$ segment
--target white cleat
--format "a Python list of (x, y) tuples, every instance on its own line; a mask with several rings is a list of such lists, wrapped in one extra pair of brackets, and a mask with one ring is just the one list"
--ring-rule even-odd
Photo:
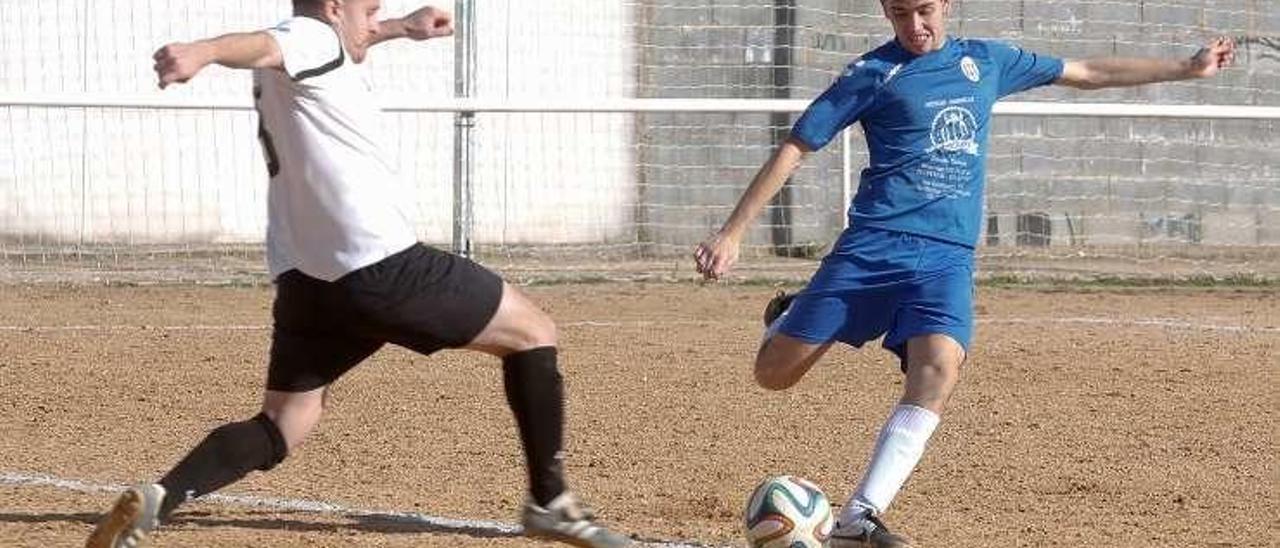
[(544, 508), (530, 501), (525, 504), (522, 517), (524, 532), (527, 537), (561, 542), (576, 546), (588, 548), (610, 548), (631, 546), (632, 542), (629, 538), (610, 531), (594, 522), (594, 517), (591, 511), (583, 506), (574, 495), (566, 491), (557, 497)]
[(86, 542), (86, 548), (139, 548), (149, 543), (149, 534), (158, 524), (158, 512), (166, 490), (158, 484), (142, 484), (130, 488), (120, 495), (113, 507), (104, 515)]

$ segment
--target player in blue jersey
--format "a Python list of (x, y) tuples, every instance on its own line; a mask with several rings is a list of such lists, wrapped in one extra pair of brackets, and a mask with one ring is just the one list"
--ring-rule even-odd
[(992, 107), (1001, 97), (1049, 84), (1091, 89), (1210, 77), (1234, 61), (1235, 43), (1219, 37), (1191, 57), (1181, 59), (1105, 58), (1066, 61), (996, 42), (949, 37), (944, 30), (952, 3), (948, 0), (882, 0), (882, 7), (896, 38), (855, 60), (797, 121), (788, 139), (758, 173), (719, 232), (700, 245), (695, 254), (697, 270), (708, 279), (720, 279), (737, 260), (741, 238), (752, 221), (810, 152), (819, 150), (847, 126), (861, 122), (871, 156), (849, 210), (849, 228), (839, 237), (806, 288), (793, 296), (781, 295), (766, 308), (766, 333), (755, 362), (755, 378), (764, 388), (780, 390), (793, 386), (836, 341), (858, 347), (883, 335), (883, 346), (897, 355), (906, 374), (904, 393), (884, 424), (862, 479), (839, 514), (831, 546), (910, 546), (906, 538), (889, 532), (879, 519), (918, 463), (957, 381), (971, 344), (974, 249), (978, 240)]

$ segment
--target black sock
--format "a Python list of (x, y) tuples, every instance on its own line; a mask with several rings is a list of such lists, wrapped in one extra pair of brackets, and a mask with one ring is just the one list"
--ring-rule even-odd
[(264, 414), (260, 414), (247, 421), (226, 424), (214, 430), (165, 476), (158, 482), (165, 488), (166, 493), (159, 512), (160, 520), (165, 520), (178, 505), (190, 499), (210, 493), (238, 481), (253, 470), (270, 470), (287, 456), (287, 445), (279, 429), (273, 421)]
[(566, 490), (562, 467), (562, 455), (564, 408), (562, 378), (557, 367), (557, 351), (555, 347), (541, 347), (508, 355), (503, 360), (504, 386), (508, 402), (515, 416), (525, 453), (531, 495), (537, 504), (544, 506)]

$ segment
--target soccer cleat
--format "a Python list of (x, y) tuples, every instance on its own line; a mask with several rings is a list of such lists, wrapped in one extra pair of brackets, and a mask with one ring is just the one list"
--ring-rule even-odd
[(911, 541), (904, 537), (893, 533), (876, 517), (868, 514), (864, 517), (846, 524), (838, 523), (832, 532), (829, 543), (830, 548), (912, 548)]
[(86, 548), (138, 548), (149, 543), (148, 533), (158, 526), (158, 512), (166, 490), (158, 484), (143, 484), (130, 488), (120, 495), (115, 504), (102, 518), (86, 542)]
[(594, 515), (588, 508), (584, 507), (572, 493), (564, 492), (544, 507), (538, 505), (532, 501), (526, 502), (523, 510), (522, 523), (525, 535), (532, 538), (556, 541), (587, 548), (609, 548), (631, 546), (632, 542), (629, 538), (610, 531), (594, 523)]
[(780, 289), (775, 296), (769, 301), (764, 310), (763, 317), (764, 326), (768, 327), (771, 326), (777, 318), (781, 316), (789, 307), (791, 303), (795, 298), (795, 294), (789, 294)]

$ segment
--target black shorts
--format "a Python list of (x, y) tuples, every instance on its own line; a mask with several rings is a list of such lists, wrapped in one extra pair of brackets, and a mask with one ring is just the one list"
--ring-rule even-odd
[(411, 247), (374, 264), (352, 272), (333, 282), (322, 281), (292, 269), (276, 278), (277, 292), (273, 308), (274, 326), (267, 383), (268, 390), (290, 392), (308, 391), (330, 384), (388, 342), (425, 354), (466, 345), (476, 338), (496, 313), (504, 291), (502, 278), (471, 260), (417, 243)]

